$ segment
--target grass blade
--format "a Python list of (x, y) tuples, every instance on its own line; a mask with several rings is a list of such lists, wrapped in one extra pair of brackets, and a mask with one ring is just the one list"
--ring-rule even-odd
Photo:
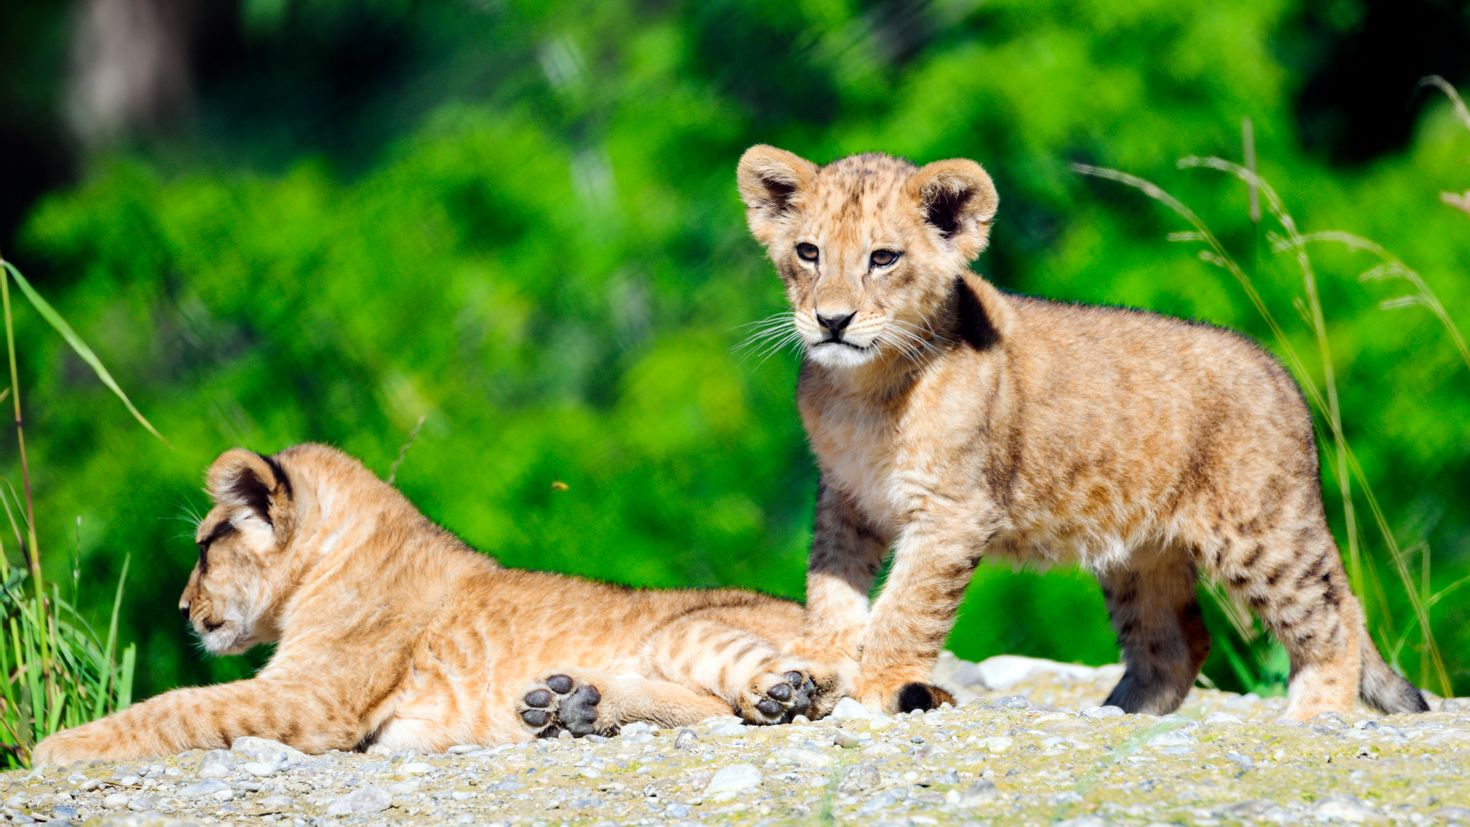
[(167, 446), (167, 441), (134, 405), (93, 351), (81, 338), (65, 319), (40, 295), (10, 262), (0, 260), (5, 270), (16, 282), (22, 292), (41, 316), (58, 332), (78, 356), (89, 365), (102, 383), (121, 401), (136, 420), (148, 431)]

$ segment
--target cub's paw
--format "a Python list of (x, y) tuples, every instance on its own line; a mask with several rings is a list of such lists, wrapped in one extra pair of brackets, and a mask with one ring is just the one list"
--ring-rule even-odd
[(855, 660), (845, 659), (832, 664), (816, 663), (810, 667), (809, 673), (816, 687), (812, 697), (812, 708), (806, 715), (814, 721), (828, 716), (840, 699), (853, 693), (859, 671), (858, 664)]
[(758, 673), (750, 682), (735, 704), (739, 713), (747, 723), (760, 725), (788, 723), (798, 715), (808, 715), (812, 709), (812, 700), (817, 691), (817, 687), (808, 671), (803, 668), (778, 669)]
[(580, 682), (565, 674), (554, 674), (527, 691), (521, 699), (519, 717), (523, 724), (538, 737), (558, 737), (562, 731), (568, 731), (574, 738), (594, 733), (609, 734), (612, 727), (600, 725), (598, 721), (599, 705), (602, 699), (601, 693), (595, 685)]
[(58, 766), (99, 759), (128, 757), (124, 751), (118, 749), (120, 739), (97, 735), (87, 725), (79, 728), (58, 732), (42, 740), (32, 751), (31, 759), (34, 766)]

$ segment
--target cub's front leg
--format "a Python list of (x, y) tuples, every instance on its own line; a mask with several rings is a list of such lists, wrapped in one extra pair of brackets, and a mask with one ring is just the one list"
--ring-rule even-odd
[(853, 695), (867, 707), (892, 712), (931, 709), (955, 700), (951, 694), (929, 683), (936, 660), (954, 623), (956, 612), (986, 545), (994, 535), (996, 522), (990, 510), (972, 503), (945, 502), (916, 509), (897, 542), (893, 566), (865, 630), (857, 686)]
[(191, 749), (227, 748), (236, 738), (249, 735), (273, 739), (308, 752), (321, 752), (331, 748), (352, 749), (366, 733), (361, 717), (351, 713), (338, 694), (323, 686), (256, 678), (219, 685), (174, 690), (88, 724), (54, 734), (37, 745), (32, 756), (34, 765), (57, 765), (89, 760), (128, 760), (172, 754)]
[(852, 692), (857, 675), (858, 656), (869, 611), (869, 595), (875, 578), (889, 547), (891, 538), (879, 532), (862, 516), (852, 498), (824, 480), (819, 489), (812, 547), (808, 566), (805, 628), (803, 636), (789, 648), (793, 655), (823, 666), (836, 677), (836, 687), (818, 698), (813, 717), (825, 715), (840, 697)]

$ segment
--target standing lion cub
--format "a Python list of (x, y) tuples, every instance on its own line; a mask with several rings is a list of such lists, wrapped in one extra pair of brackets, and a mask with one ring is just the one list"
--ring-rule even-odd
[[(967, 269), (985, 247), (999, 201), (989, 176), (972, 160), (946, 160), (920, 167), (880, 154), (852, 156), (821, 167), (780, 149), (755, 145), (739, 161), (738, 183), (752, 233), (767, 249), (785, 285), (805, 355), (797, 401), (822, 476), (809, 570), (806, 653), (856, 680), (847, 690), (868, 706), (892, 710), (932, 707), (949, 696), (926, 683), (976, 564), (985, 553), (1039, 562), (1079, 561), (1097, 574), (1126, 659), (1125, 675), (1106, 701), (1129, 711), (1162, 714), (1177, 708), (1192, 685), (1210, 646), (1194, 592), (1198, 570), (1218, 579), (1256, 611), (1291, 654), (1288, 716), (1298, 719), (1349, 708), (1357, 696), (1384, 713), (1425, 710), (1423, 695), (1384, 664), (1367, 633), (1324, 516), (1311, 420), (1295, 384), (1271, 357), (1233, 333), (1141, 312), (1063, 304), (1004, 294)], [(869, 611), (868, 591), (891, 545), (895, 560), (883, 591)]]
[(438, 751), (459, 743), (490, 745), (567, 732), (608, 734), (635, 720), (671, 727), (734, 711), (750, 723), (779, 723), (810, 710), (815, 687), (802, 662), (782, 652), (800, 630), (800, 606), (743, 590), (640, 591), (564, 576), (503, 568), (427, 520), (406, 499), (348, 455), (321, 445), (300, 445), (269, 458), (236, 448), (222, 455), (207, 472), (208, 491), (216, 504), (198, 526), (199, 559), (178, 607), (212, 654), (240, 653), (257, 644), (280, 641), (269, 663), (251, 680), (171, 691), (100, 720), (52, 736), (37, 746), (32, 759), (39, 765), (94, 759), (126, 759), (227, 746), (241, 735), (269, 737), (309, 752), (382, 744), (394, 750)]

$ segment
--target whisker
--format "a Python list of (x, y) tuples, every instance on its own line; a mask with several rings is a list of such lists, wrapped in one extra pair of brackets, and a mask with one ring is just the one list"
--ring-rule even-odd
[(782, 322), (792, 317), (792, 313), (786, 311), (766, 317), (734, 326), (731, 330), (743, 330), (754, 327), (773, 322)]
[(746, 326), (752, 328), (744, 340), (733, 348), (736, 352), (749, 349), (754, 349), (773, 339), (785, 335), (787, 331), (793, 329), (794, 320), (791, 314), (785, 313), (758, 321), (752, 325)]
[(754, 367), (758, 369), (761, 365), (775, 354), (784, 350), (791, 345), (800, 343), (803, 339), (800, 333), (793, 328), (788, 335), (781, 338), (766, 351), (758, 363)]
[(743, 359), (760, 358), (757, 366), (772, 354), (783, 349), (801, 339), (801, 335), (794, 327), (766, 335), (751, 346), (742, 357)]

